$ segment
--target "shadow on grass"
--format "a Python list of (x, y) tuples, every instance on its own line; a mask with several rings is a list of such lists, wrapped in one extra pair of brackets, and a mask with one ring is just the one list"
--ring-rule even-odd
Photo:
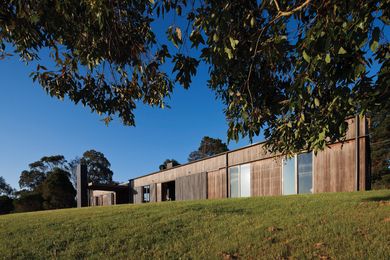
[(362, 201), (368, 202), (371, 201), (375, 202), (384, 201), (390, 201), (390, 194), (388, 195), (383, 196), (379, 196), (363, 199)]

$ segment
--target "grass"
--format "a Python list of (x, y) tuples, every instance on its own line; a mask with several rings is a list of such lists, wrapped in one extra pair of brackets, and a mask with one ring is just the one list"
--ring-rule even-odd
[(58, 210), (0, 216), (0, 258), (11, 259), (20, 258), (37, 259), (50, 258), (139, 259), (161, 258), (168, 259), (186, 258), (199, 259), (233, 259), (237, 257), (244, 259), (306, 258), (369, 259), (390, 259), (390, 189), (379, 191), (286, 196), (180, 202), (169, 202), (150, 204)]

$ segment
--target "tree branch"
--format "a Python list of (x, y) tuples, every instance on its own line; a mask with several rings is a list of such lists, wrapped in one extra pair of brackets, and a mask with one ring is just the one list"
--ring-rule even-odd
[(311, 1), (312, 0), (307, 0), (299, 6), (293, 9), (288, 11), (284, 11), (280, 10), (279, 4), (278, 4), (277, 0), (273, 0), (273, 1), (275, 4), (276, 8), (278, 12), (278, 17), (287, 16), (289, 16), (298, 11), (299, 11), (308, 5)]

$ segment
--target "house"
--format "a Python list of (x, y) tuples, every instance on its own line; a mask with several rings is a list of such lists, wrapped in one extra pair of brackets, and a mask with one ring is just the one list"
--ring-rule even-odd
[[(366, 118), (355, 117), (348, 119), (349, 129), (344, 142), (333, 144), (316, 154), (307, 151), (297, 154), (291, 158), (287, 158), (281, 154), (271, 154), (264, 149), (264, 143), (259, 143), (192, 162), (145, 175), (130, 180), (127, 186), (128, 203), (144, 203), (179, 200), (212, 199), (258, 196), (268, 196), (328, 192), (343, 192), (370, 189), (369, 141), (368, 136), (368, 122)], [(92, 196), (104, 196), (104, 194), (92, 195), (99, 187), (91, 186)], [(92, 202), (87, 205), (94, 205)]]

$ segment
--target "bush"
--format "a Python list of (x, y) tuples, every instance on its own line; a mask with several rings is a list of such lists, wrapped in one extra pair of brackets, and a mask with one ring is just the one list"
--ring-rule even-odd
[(3, 195), (4, 196), (0, 196), (0, 214), (8, 214), (12, 212), (14, 210), (13, 199), (7, 196)]
[(43, 201), (42, 194), (38, 192), (22, 192), (19, 198), (14, 200), (14, 204), (15, 212), (25, 212), (42, 210), (43, 208)]

